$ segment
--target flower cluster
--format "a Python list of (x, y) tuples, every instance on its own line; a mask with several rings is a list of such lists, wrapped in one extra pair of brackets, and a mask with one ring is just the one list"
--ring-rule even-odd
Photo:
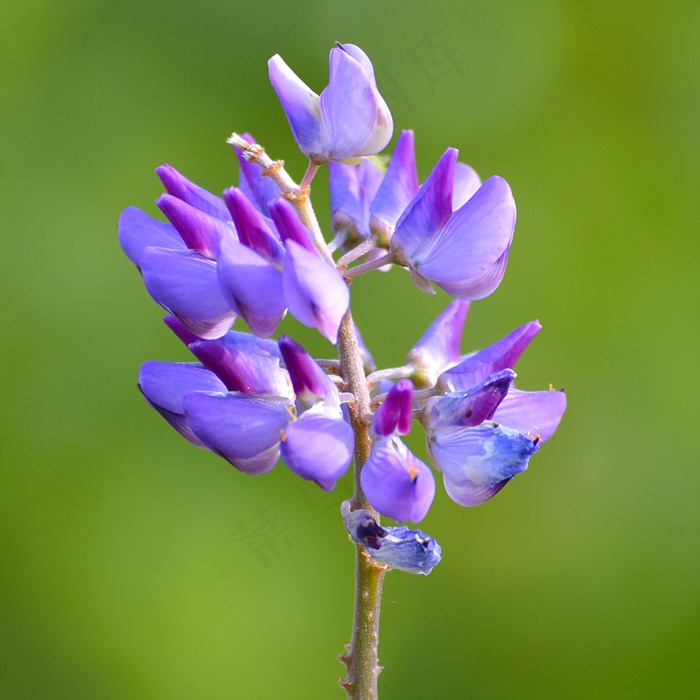
[[(186, 344), (196, 360), (188, 363), (146, 362), (140, 370), (139, 387), (147, 401), (187, 440), (228, 460), (236, 469), (251, 474), (265, 474), (281, 460), (297, 475), (331, 491), (350, 466), (357, 437), (343, 404), (358, 405), (342, 362), (318, 364), (295, 340), (283, 335), (273, 339), (287, 312), (336, 345), (343, 320), (349, 319), (350, 279), (392, 265), (405, 268), (419, 289), (432, 293), (435, 285), (455, 298), (413, 347), (400, 367), (376, 371), (356, 328), (352, 327), (365, 367), (365, 389), (373, 398), (365, 419), (371, 422), (371, 454), (359, 468), (362, 492), (376, 512), (401, 522), (421, 522), (431, 506), (436, 490), (432, 469), (410, 451), (403, 440), (416, 420), (425, 429), (428, 459), (442, 474), (447, 494), (462, 506), (485, 503), (528, 466), (529, 459), (554, 432), (567, 405), (562, 391), (524, 392), (513, 388), (515, 363), (541, 326), (533, 320), (487, 348), (460, 357), (460, 341), (470, 302), (492, 294), (503, 277), (514, 232), (516, 209), (508, 183), (496, 175), (483, 182), (449, 147), (422, 184), (418, 180), (412, 131), (401, 132), (387, 167), (371, 157), (386, 146), (394, 129), (388, 108), (377, 89), (372, 63), (358, 47), (346, 43), (330, 51), (330, 83), (319, 96), (307, 87), (277, 55), (269, 61), (270, 76), (300, 148), (311, 161), (301, 186), (293, 184), (278, 162), (271, 162), (249, 134), (230, 139), (240, 164), (240, 181), (219, 197), (194, 184), (168, 164), (156, 169), (166, 191), (156, 203), (168, 221), (157, 220), (133, 206), (123, 211), (118, 228), (122, 249), (141, 272), (148, 294), (169, 313), (164, 322)], [(350, 536), (379, 562), (415, 573), (428, 573), (441, 557), (439, 545), (419, 531), (382, 527), (370, 511), (345, 507), (344, 518)], [(307, 188), (318, 166), (329, 163), (333, 240), (326, 243), (311, 212)], [(239, 316), (251, 332), (231, 330)]]

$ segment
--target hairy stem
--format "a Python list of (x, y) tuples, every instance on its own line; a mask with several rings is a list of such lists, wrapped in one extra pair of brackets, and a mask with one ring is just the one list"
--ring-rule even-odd
[[(378, 630), (382, 587), (386, 568), (376, 564), (363, 547), (356, 546), (356, 583), (354, 624), (352, 640), (347, 653), (339, 658), (347, 665), (348, 677), (341, 682), (351, 700), (374, 700), (378, 699), (377, 678), (381, 669), (378, 665)], [(354, 395), (355, 401), (348, 405), (355, 441), (354, 493), (351, 506), (353, 510), (360, 508), (368, 509), (379, 523), (379, 516), (369, 504), (361, 488), (360, 475), (362, 467), (369, 457), (371, 449), (370, 425), (366, 418), (370, 413), (370, 397), (358, 344), (355, 325), (349, 308), (341, 323), (338, 336), (338, 350), (340, 369), (347, 391)], [(317, 168), (310, 165), (300, 188), (284, 170), (283, 161), (273, 161), (259, 145), (250, 143), (235, 133), (227, 141), (240, 149), (247, 160), (258, 165), (264, 175), (270, 177), (280, 188), (283, 194), (294, 206), (304, 224), (312, 231), (316, 247), (330, 264), (335, 265), (320, 228), (309, 198), (309, 184)]]

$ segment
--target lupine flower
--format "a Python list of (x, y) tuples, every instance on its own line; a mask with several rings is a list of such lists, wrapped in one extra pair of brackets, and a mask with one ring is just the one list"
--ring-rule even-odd
[(369, 554), (378, 562), (409, 573), (428, 575), (441, 559), (441, 548), (437, 541), (419, 530), (412, 530), (405, 526), (393, 527), (381, 527), (367, 510), (361, 509), (350, 511), (350, 501), (345, 501), (341, 508), (345, 527), (354, 543), (366, 547)]
[(278, 54), (268, 62), (270, 79), (289, 121), (294, 137), (302, 151), (313, 161), (321, 163), (331, 160), (346, 161), (376, 154), (384, 148), (391, 138), (393, 123), (389, 109), (377, 88), (372, 64), (364, 52), (353, 44), (340, 44), (330, 52), (330, 83), (319, 96), (297, 77)]
[(347, 285), (335, 267), (327, 262), (313, 244), (310, 232), (303, 225), (289, 203), (282, 199), (272, 204), (270, 210), (284, 244), (286, 253), (284, 262), (283, 279), (284, 296), (290, 312), (295, 318), (308, 327), (316, 327), (331, 343), (336, 344), (340, 324), (349, 306), (350, 296)]
[(325, 490), (332, 491), (337, 480), (345, 474), (352, 460), (354, 445), (354, 435), (352, 429), (344, 420), (337, 388), (305, 350), (290, 338), (282, 336), (279, 342), (280, 348), (293, 384), (297, 399), (298, 420), (289, 424), (282, 436), (282, 458), (290, 469), (303, 478), (314, 481)]
[(435, 484), (431, 470), (408, 449), (398, 435), (407, 435), (411, 428), (413, 387), (410, 381), (402, 380), (393, 387), (374, 416), (373, 429), (375, 435), (370, 456), (361, 471), (361, 483), (363, 491), (374, 508), (381, 514), (399, 521), (420, 522), (427, 513), (435, 495)]
[(363, 160), (358, 167), (333, 162), (329, 166), (329, 176), (333, 230), (337, 234), (342, 232), (346, 235), (345, 248), (349, 250), (374, 234), (381, 245), (386, 247), (399, 217), (419, 189), (414, 149), (414, 136), (412, 131), (403, 131), (399, 137), (385, 174), (370, 160)]
[[(479, 505), (494, 496), (517, 474), (527, 469), (529, 459), (554, 432), (560, 421), (566, 406), (564, 392), (551, 390), (546, 392), (520, 392), (510, 388), (516, 372), (509, 368), (500, 368), (505, 363), (513, 363), (522, 350), (510, 354), (492, 353), (492, 363), (474, 361), (472, 377), (494, 370), (485, 380), (469, 389), (448, 393), (445, 397), (429, 399), (424, 412), (428, 451), (433, 462), (442, 472), (446, 490), (452, 499), (464, 506)], [(515, 346), (512, 334), (499, 343), (502, 351), (509, 344), (511, 349)], [(465, 361), (464, 365), (474, 358), (488, 356), (488, 352), (482, 351)], [(454, 376), (462, 378), (469, 375), (465, 372)], [(518, 337), (527, 337), (524, 330)], [(535, 328), (529, 324), (530, 332)]]
[(516, 329), (502, 339), (484, 349), (471, 354), (465, 357), (461, 361), (445, 371), (438, 377), (437, 384), (443, 390), (449, 392), (470, 389), (484, 381), (494, 373), (504, 369), (513, 368), (517, 361), (531, 341), (541, 331), (541, 326), (536, 319)]
[(119, 241), (127, 255), (141, 271), (146, 288), (154, 300), (177, 317), (195, 334), (204, 338), (219, 338), (231, 328), (237, 315), (223, 295), (217, 276), (216, 251), (222, 240), (236, 240), (235, 228), (222, 200), (192, 183), (170, 166), (166, 165), (156, 169), (169, 194), (162, 196), (157, 203), (172, 222), (168, 224), (157, 221), (135, 207), (129, 207), (121, 215), (119, 225)]
[(431, 281), (456, 298), (474, 300), (488, 296), (497, 288), (504, 274), (515, 225), (516, 209), (509, 186), (502, 178), (495, 176), (490, 178), (454, 212), (453, 201), (461, 202), (465, 195), (455, 196), (455, 170), (457, 155), (456, 149), (447, 149), (430, 175), (399, 220), (391, 240), (391, 251), (397, 264), (407, 267), (416, 285), (424, 291), (431, 291)]

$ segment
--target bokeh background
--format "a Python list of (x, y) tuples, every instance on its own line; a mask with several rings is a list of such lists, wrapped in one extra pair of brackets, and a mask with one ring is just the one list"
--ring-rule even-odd
[[(691, 698), (700, 688), (700, 469), (695, 421), (698, 405), (698, 224), (700, 212), (700, 8), (699, 2), (442, 0), (400, 2), (303, 0), (293, 3), (132, 0), (4, 0), (0, 14), (0, 153), (2, 340), (0, 543), (0, 697), (10, 700), (341, 698), (339, 654), (351, 631), (354, 562), (337, 510), (352, 488), (348, 477), (329, 495), (280, 467), (258, 479), (243, 476), (217, 457), (188, 445), (144, 403), (134, 385), (141, 362), (188, 359), (116, 242), (119, 211), (133, 203), (153, 214), (161, 187), (152, 169), (166, 161), (215, 193), (238, 181), (237, 164), (225, 140), (232, 130), (250, 131), (299, 178), (304, 167), (267, 77), (266, 60), (277, 51), (318, 92), (327, 80), (327, 53), (335, 40), (358, 43), (369, 53), (398, 128), (415, 128), (422, 178), (448, 145), (485, 177), (497, 172), (512, 183), (520, 218), (505, 280), (494, 296), (472, 305), (463, 350), (481, 348), (537, 316), (545, 328), (518, 365), (520, 388), (566, 387), (570, 406), (558, 433), (517, 480), (486, 506), (464, 510), (440, 492), (422, 527), (441, 542), (445, 559), (427, 579), (394, 572), (387, 577), (381, 627), (382, 698), (409, 698)], [(354, 313), (380, 367), (396, 365), (448, 300), (420, 293), (400, 270), (363, 277), (353, 284)], [(333, 350), (313, 333), (287, 320), (283, 327), (323, 357)], [(313, 188), (320, 218), (329, 221), (323, 174)], [(411, 445), (424, 455), (417, 430)]]

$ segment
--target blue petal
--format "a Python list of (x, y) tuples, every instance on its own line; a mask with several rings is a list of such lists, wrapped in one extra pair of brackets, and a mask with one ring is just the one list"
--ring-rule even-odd
[(216, 258), (219, 242), (222, 237), (236, 237), (236, 232), (232, 222), (225, 222), (220, 219), (199, 210), (176, 197), (168, 194), (162, 196), (155, 202), (175, 227), (188, 248), (192, 249), (204, 256), (212, 259)]
[(377, 550), (368, 550), (375, 560), (379, 562), (408, 573), (428, 575), (441, 559), (441, 548), (437, 541), (419, 530), (412, 530), (404, 526), (399, 527), (387, 527), (388, 534), (381, 539), (381, 547)]
[(373, 74), (368, 75), (363, 65), (346, 51), (333, 49), (330, 55), (330, 75), (329, 84), (321, 94), (319, 104), (324, 154), (333, 160), (342, 160), (376, 154), (383, 149), (390, 140), (393, 130), (393, 123), (387, 105), (375, 87)]
[(457, 427), (431, 432), (428, 438), (428, 449), (435, 463), (443, 474), (446, 489), (451, 498), (461, 505), (469, 506), (478, 505), (494, 495), (513, 477), (527, 468), (529, 459), (539, 448), (536, 440), (530, 440), (519, 432), (493, 422), (486, 422), (476, 427)]
[(411, 381), (405, 379), (398, 382), (392, 387), (381, 406), (377, 410), (374, 415), (373, 428), (376, 435), (384, 437), (393, 435), (395, 433), (401, 435), (407, 435), (411, 428), (413, 401), (413, 386)]
[(150, 361), (143, 364), (139, 373), (139, 388), (150, 405), (155, 409), (181, 434), (191, 442), (201, 447), (206, 447), (192, 431), (189, 421), (184, 414), (183, 398), (186, 393), (194, 391), (213, 392), (225, 391), (225, 386), (213, 373), (194, 363), (178, 363)]
[(280, 366), (280, 358), (263, 352), (247, 339), (242, 343), (237, 342), (240, 337), (255, 338), (247, 334), (230, 332), (218, 340), (200, 340), (190, 344), (189, 348), (202, 364), (217, 375), (225, 384), (228, 391), (245, 393), (251, 395), (268, 395), (293, 397), (289, 375)]
[(441, 157), (430, 175), (399, 219), (394, 233), (391, 239), (391, 249), (401, 260), (402, 264), (411, 263), (419, 252), (447, 222), (452, 212), (452, 196), (454, 181), (454, 169), (458, 153), (455, 149), (449, 148)]
[(463, 163), (458, 162), (455, 167), (455, 183), (454, 187), (452, 207), (454, 211), (462, 207), (476, 192), (481, 186), (481, 180), (474, 170), (469, 166)]
[(370, 225), (373, 231), (383, 239), (387, 241), (393, 232), (399, 218), (418, 191), (419, 187), (414, 148), (414, 135), (412, 130), (402, 131), (397, 142), (384, 178), (370, 209)]
[[(469, 390), (450, 393), (434, 401), (431, 405), (429, 416), (429, 424), (432, 431), (454, 426), (469, 427), (477, 426), (486, 420), (490, 420), (508, 392), (516, 375), (512, 370), (506, 369), (492, 375), (483, 383)], [(507, 423), (511, 427), (516, 427)]]
[(458, 300), (451, 303), (438, 317), (408, 354), (407, 361), (417, 366), (417, 376), (427, 389), (436, 383), (438, 375), (447, 367), (458, 360), (462, 333), (469, 308), (469, 302)]
[(186, 178), (174, 168), (167, 163), (155, 169), (168, 193), (198, 209), (225, 222), (230, 222), (231, 218), (222, 199), (197, 185)]
[(516, 215), (515, 204), (508, 184), (500, 177), (495, 176), (488, 179), (477, 192), (457, 211), (451, 216), (446, 224), (436, 235), (429, 239), (413, 257), (413, 261), (418, 270), (429, 279), (437, 281), (456, 282), (481, 277), (490, 270), (509, 248), (513, 236)]

